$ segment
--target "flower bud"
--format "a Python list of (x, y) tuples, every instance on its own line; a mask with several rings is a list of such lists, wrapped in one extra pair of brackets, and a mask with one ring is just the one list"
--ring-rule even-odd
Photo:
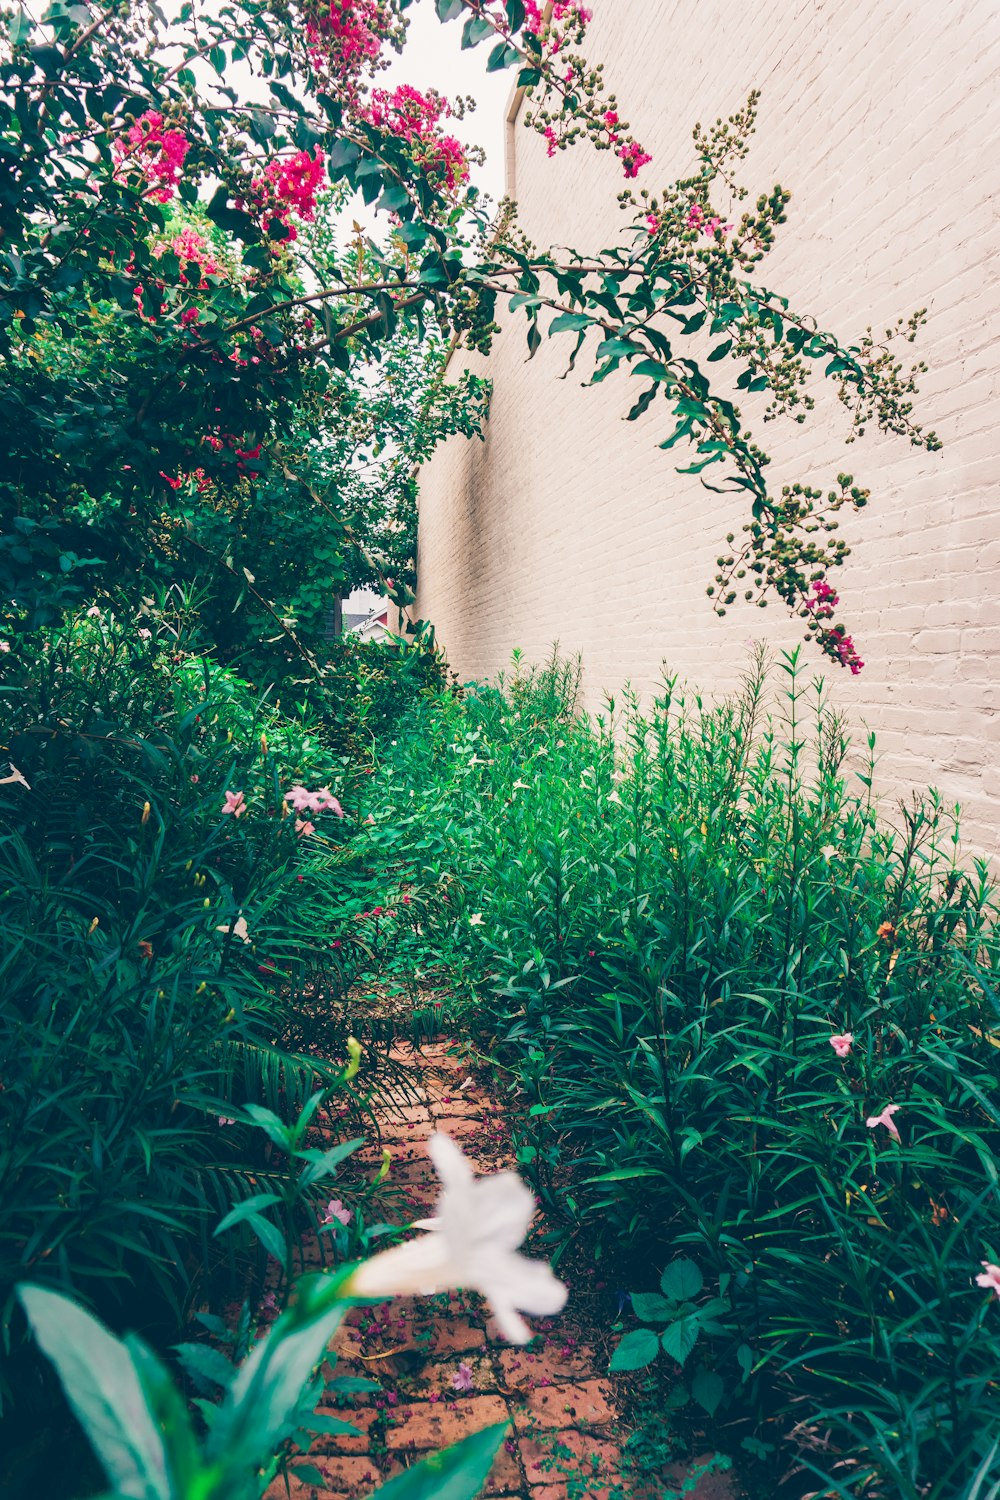
[(349, 1081), (355, 1077), (359, 1070), (362, 1053), (362, 1046), (355, 1037), (351, 1036), (347, 1039), (348, 1062), (343, 1077), (343, 1081)]
[(151, 805), (148, 800), (144, 802), (140, 821), (142, 826), (144, 826), (148, 823), (151, 811)]

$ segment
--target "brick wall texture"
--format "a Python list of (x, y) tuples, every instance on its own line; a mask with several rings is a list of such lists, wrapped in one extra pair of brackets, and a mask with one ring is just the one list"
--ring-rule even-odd
[[(750, 423), (772, 453), (774, 479), (824, 482), (845, 469), (873, 491), (869, 509), (844, 521), (854, 551), (838, 580), (843, 612), (867, 665), (855, 678), (804, 648), (852, 723), (878, 732), (880, 791), (888, 799), (934, 784), (948, 802), (961, 802), (966, 847), (994, 855), (1000, 831), (1000, 519), (997, 502), (997, 455), (1000, 444), (998, 167), (1000, 153), (1000, 10), (994, 0), (741, 0), (593, 0), (588, 56), (604, 62), (622, 112), (655, 159), (640, 181), (651, 188), (693, 169), (690, 126), (733, 112), (754, 86), (762, 90), (757, 132), (742, 177), (755, 195), (778, 181), (794, 193), (776, 249), (760, 268), (763, 281), (849, 341), (870, 323), (879, 331), (918, 306), (930, 311), (915, 351), (928, 362), (916, 415), (943, 438), (944, 451), (930, 455), (874, 433), (847, 448), (845, 415), (832, 393), (817, 389), (818, 406), (806, 425)], [(557, 336), (527, 364), (523, 315), (504, 316), (505, 330), (488, 359), (471, 362), (496, 382), (486, 442), (451, 439), (421, 476), (417, 615), (433, 622), (451, 663), (463, 678), (489, 676), (505, 665), (514, 646), (539, 660), (557, 640), (564, 652), (582, 652), (589, 705), (628, 682), (649, 696), (666, 666), (711, 696), (737, 683), (751, 635), (787, 647), (801, 636), (780, 605), (737, 605), (719, 621), (705, 595), (727, 532), (744, 520), (737, 503), (674, 471), (689, 460), (655, 446), (670, 431), (668, 407), (658, 402), (636, 423), (623, 422), (640, 386), (618, 376), (586, 389), (576, 373), (561, 381), (570, 342)], [(617, 238), (621, 179), (611, 156), (581, 146), (550, 161), (535, 133), (517, 128), (509, 165), (524, 227), (535, 242), (592, 250)]]

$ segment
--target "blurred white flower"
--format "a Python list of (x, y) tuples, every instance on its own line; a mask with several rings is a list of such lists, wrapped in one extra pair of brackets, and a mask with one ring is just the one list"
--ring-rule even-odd
[(11, 774), (0, 778), (0, 785), (9, 784), (19, 784), (30, 790), (30, 785), (24, 776), (14, 764), (10, 761), (10, 766)]
[(614, 791), (607, 796), (607, 801), (621, 805), (623, 805), (620, 797), (617, 791)]
[(378, 1254), (360, 1266), (343, 1290), (350, 1296), (379, 1298), (400, 1295), (432, 1295), (459, 1288), (476, 1290), (489, 1301), (502, 1335), (511, 1342), (526, 1343), (533, 1333), (519, 1313), (548, 1317), (562, 1310), (568, 1293), (546, 1262), (530, 1259), (518, 1253), (536, 1207), (533, 1194), (513, 1171), (477, 1178), (457, 1144), (441, 1132), (430, 1137), (428, 1148), (441, 1184), (436, 1217), (416, 1224), (430, 1232)]
[(484, 919), (482, 913), (475, 913), (469, 917), (469, 925), (474, 926), (483, 925)]
[(251, 942), (245, 918), (240, 916), (232, 924), (224, 924), (217, 927), (216, 931), (231, 935), (240, 939), (247, 944)]

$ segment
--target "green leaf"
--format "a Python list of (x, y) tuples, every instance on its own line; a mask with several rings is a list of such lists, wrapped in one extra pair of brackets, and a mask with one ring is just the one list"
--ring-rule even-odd
[(436, 0), (436, 9), (439, 20), (446, 22), (456, 18), (462, 14), (464, 9), (463, 0)]
[(286, 1250), (285, 1240), (280, 1231), (268, 1220), (258, 1213), (253, 1213), (248, 1216), (247, 1221), (259, 1240), (267, 1251), (279, 1261), (284, 1261)]
[(221, 1351), (208, 1344), (186, 1343), (174, 1347), (176, 1352), (185, 1369), (190, 1373), (225, 1390), (230, 1384), (235, 1374), (235, 1368)]
[(284, 1150), (291, 1150), (293, 1139), (292, 1132), (286, 1127), (277, 1115), (263, 1106), (256, 1104), (246, 1104), (245, 1112), (255, 1124), (262, 1128), (271, 1140)]
[(658, 386), (654, 384), (643, 392), (627, 414), (626, 420), (634, 421), (647, 410), (658, 391)]
[(474, 1500), (485, 1484), (510, 1425), (504, 1422), (483, 1429), (442, 1452), (434, 1453), (403, 1473), (394, 1477), (374, 1492), (372, 1499), (387, 1500)]
[(467, 20), (463, 29), (461, 44), (463, 51), (472, 48), (496, 34), (493, 26), (486, 18), (470, 15)]
[(674, 1323), (664, 1331), (660, 1338), (661, 1345), (665, 1352), (683, 1366), (695, 1345), (700, 1332), (700, 1323), (697, 1314), (689, 1314)]
[(647, 1367), (657, 1358), (659, 1351), (659, 1339), (652, 1330), (642, 1328), (632, 1331), (625, 1335), (614, 1351), (609, 1366), (610, 1371), (629, 1371)]
[(617, 1168), (602, 1174), (584, 1179), (588, 1182), (611, 1182), (628, 1180), (641, 1177), (658, 1177), (663, 1175), (659, 1168), (636, 1168)]
[(116, 1490), (131, 1500), (171, 1500), (163, 1436), (158, 1431), (134, 1363), (127, 1347), (97, 1320), (68, 1297), (41, 1287), (24, 1285), (17, 1292), (39, 1346), (55, 1366), (71, 1406)]
[(34, 23), (24, 8), (19, 8), (8, 21), (8, 34), (10, 43), (14, 47), (22, 46), (32, 32)]
[(702, 1273), (696, 1264), (688, 1258), (680, 1257), (669, 1264), (664, 1270), (661, 1276), (661, 1290), (665, 1296), (676, 1302), (691, 1300), (701, 1292), (704, 1284)]
[(560, 314), (554, 318), (548, 329), (549, 335), (557, 332), (586, 330), (592, 326), (594, 320), (587, 313), (572, 313), (568, 312)]
[(270, 1206), (280, 1201), (278, 1195), (271, 1193), (262, 1193), (254, 1195), (235, 1206), (219, 1223), (213, 1233), (213, 1237), (219, 1235), (229, 1228), (244, 1221), (261, 1210)]
[(638, 1292), (631, 1295), (632, 1307), (637, 1317), (647, 1322), (669, 1322), (676, 1315), (676, 1304), (657, 1293)]
[(516, 65), (520, 60), (520, 54), (518, 49), (501, 39), (491, 51), (487, 63), (487, 72), (496, 72)]
[(732, 340), (727, 340), (718, 345), (707, 355), (707, 362), (714, 362), (720, 360), (730, 353), (732, 346)]
[(721, 1402), (725, 1391), (725, 1386), (721, 1377), (715, 1372), (700, 1368), (691, 1383), (691, 1393), (694, 1400), (706, 1411), (709, 1416), (713, 1416)]

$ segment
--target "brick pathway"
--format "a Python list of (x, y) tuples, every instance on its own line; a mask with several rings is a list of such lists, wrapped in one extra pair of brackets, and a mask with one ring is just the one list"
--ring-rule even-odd
[[(607, 1358), (559, 1327), (560, 1320), (534, 1320), (540, 1335), (526, 1349), (506, 1344), (495, 1333), (480, 1298), (460, 1294), (453, 1298), (415, 1299), (356, 1309), (335, 1341), (337, 1374), (377, 1379), (380, 1389), (328, 1410), (360, 1429), (357, 1436), (319, 1437), (306, 1461), (325, 1475), (325, 1491), (291, 1473), (291, 1500), (320, 1500), (323, 1495), (361, 1500), (381, 1483), (425, 1454), (499, 1420), (510, 1420), (512, 1429), (483, 1494), (493, 1500), (621, 1500), (633, 1493), (617, 1472), (622, 1431), (613, 1406), (611, 1384), (603, 1376)], [(380, 1121), (384, 1145), (392, 1152), (391, 1181), (403, 1187), (414, 1217), (426, 1216), (436, 1197), (436, 1178), (426, 1153), (426, 1139), (438, 1128), (455, 1138), (475, 1165), (485, 1171), (513, 1165), (502, 1111), (471, 1078), (457, 1045), (436, 1042), (415, 1053), (404, 1045), (392, 1055), (412, 1072), (416, 1102)], [(694, 1500), (714, 1500), (721, 1491), (706, 1483), (690, 1493)], [(287, 1493), (283, 1479), (271, 1487), (265, 1500), (283, 1500)], [(373, 1169), (381, 1162), (380, 1152), (373, 1148), (366, 1159)]]

